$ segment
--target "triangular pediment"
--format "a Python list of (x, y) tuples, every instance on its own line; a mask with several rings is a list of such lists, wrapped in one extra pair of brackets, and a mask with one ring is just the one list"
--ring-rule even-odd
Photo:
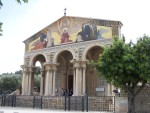
[(119, 34), (118, 28), (120, 27), (121, 29), (122, 24), (120, 21), (116, 21), (100, 19), (86, 18), (80, 17), (64, 16), (49, 25), (32, 36), (24, 41), (26, 47), (26, 51), (30, 51), (40, 49), (46, 48), (58, 45), (72, 43), (77, 43), (82, 41), (86, 41), (95, 40), (112, 38), (114, 36), (118, 36)]

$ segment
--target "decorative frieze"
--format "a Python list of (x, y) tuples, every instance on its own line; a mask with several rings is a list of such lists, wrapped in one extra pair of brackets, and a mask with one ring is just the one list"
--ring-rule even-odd
[(29, 57), (35, 55), (36, 54), (51, 53), (49, 52), (56, 53), (58, 51), (62, 50), (60, 49), (65, 49), (63, 50), (68, 49), (75, 50), (79, 50), (79, 48), (83, 48), (81, 49), (83, 50), (87, 47), (96, 43), (98, 43), (100, 45), (111, 44), (109, 43), (113, 40), (111, 39), (102, 39), (98, 40), (94, 40), (82, 42), (76, 43), (70, 43), (62, 45), (54, 46), (56, 47), (45, 48), (37, 50), (29, 51), (30, 52), (25, 52), (25, 57)]

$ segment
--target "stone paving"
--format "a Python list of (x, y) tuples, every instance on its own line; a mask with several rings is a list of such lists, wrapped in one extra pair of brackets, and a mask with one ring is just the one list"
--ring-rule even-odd
[[(82, 113), (82, 111), (69, 111), (57, 110), (43, 109), (39, 109), (27, 108), (13, 107), (0, 107), (0, 113), (55, 113), (53, 112), (58, 113), (60, 113), (69, 112), (67, 113), (71, 112), (69, 113), (75, 112), (79, 112), (77, 113), (81, 112)], [(111, 112), (93, 112), (92, 110), (92, 113), (113, 113)]]

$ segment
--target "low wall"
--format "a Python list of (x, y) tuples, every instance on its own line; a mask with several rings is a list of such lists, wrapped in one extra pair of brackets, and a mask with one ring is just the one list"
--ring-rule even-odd
[[(150, 113), (150, 85), (145, 86), (144, 88), (138, 95), (135, 99), (135, 107), (136, 113)], [(127, 99), (127, 94), (123, 92), (122, 94), (121, 92), (121, 97), (126, 97)]]
[(114, 101), (115, 97), (111, 96), (105, 96), (103, 97), (88, 97), (88, 107), (89, 111), (103, 111), (114, 112), (115, 111), (115, 107), (114, 103), (115, 99)]
[[(48, 109), (66, 110), (71, 111), (71, 110), (76, 111), (94, 111), (113, 112), (115, 111), (114, 98), (116, 97), (110, 96), (97, 97), (79, 96), (73, 96), (67, 97), (61, 96), (63, 97), (55, 96), (12, 96), (7, 95), (3, 96), (4, 101), (2, 106), (15, 107), (22, 107), (31, 108)], [(1, 104), (2, 102), (2, 100), (0, 100)]]
[(128, 98), (126, 97), (122, 97), (116, 96), (115, 99), (115, 113), (127, 113), (128, 111)]
[(150, 113), (150, 86), (148, 86), (144, 88), (136, 98), (135, 102), (136, 104), (135, 103), (136, 112), (139, 113)]
[(33, 106), (33, 97), (35, 96), (16, 96), (16, 102), (15, 100), (16, 104), (15, 102), (15, 107), (23, 107), (32, 108)]
[(49, 97), (43, 96), (42, 99), (42, 108), (51, 109), (63, 109), (64, 111), (65, 107), (65, 103), (64, 105), (65, 102), (65, 98), (64, 100), (65, 97)]

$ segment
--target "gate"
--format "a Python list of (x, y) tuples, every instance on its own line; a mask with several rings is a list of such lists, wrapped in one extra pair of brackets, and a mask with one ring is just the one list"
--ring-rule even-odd
[(14, 107), (15, 100), (15, 96), (11, 95), (2, 95), (2, 100), (1, 98), (2, 103), (1, 101), (1, 106), (9, 106)]
[(85, 104), (84, 103), (85, 101), (83, 100), (85, 100), (83, 96), (69, 96), (67, 97), (66, 95), (65, 100), (65, 110), (71, 111), (69, 110), (80, 111), (84, 111), (85, 105), (84, 107)]
[(34, 96), (33, 101), (33, 108), (41, 108), (42, 110), (42, 96)]

